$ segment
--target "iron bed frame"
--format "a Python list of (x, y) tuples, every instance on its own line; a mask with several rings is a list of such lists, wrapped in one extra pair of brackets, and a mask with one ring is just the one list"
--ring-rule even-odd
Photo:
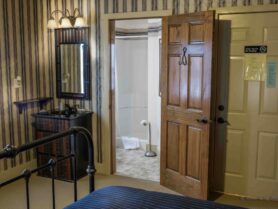
[(82, 127), (74, 127), (66, 131), (54, 134), (50, 136), (44, 137), (27, 144), (16, 147), (11, 145), (7, 145), (0, 153), (0, 160), (6, 158), (15, 158), (18, 154), (23, 152), (61, 139), (67, 136), (74, 136), (72, 137), (67, 137), (66, 140), (73, 140), (73, 146), (70, 147), (70, 154), (64, 157), (59, 158), (55, 160), (51, 158), (47, 164), (41, 166), (31, 170), (26, 169), (19, 175), (4, 182), (0, 182), (0, 189), (3, 187), (22, 179), (26, 180), (25, 181), (26, 203), (27, 209), (30, 209), (29, 181), (33, 173), (37, 173), (38, 171), (43, 170), (49, 168), (51, 173), (52, 189), (52, 208), (54, 209), (56, 208), (55, 195), (55, 181), (54, 170), (57, 163), (70, 159), (72, 160), (72, 169), (74, 189), (74, 201), (77, 201), (77, 189), (76, 166), (77, 162), (76, 161), (76, 135), (79, 134), (83, 135), (87, 142), (88, 146), (88, 166), (86, 170), (89, 177), (89, 193), (93, 192), (95, 189), (94, 179), (94, 175), (96, 171), (94, 161), (94, 148), (91, 134), (88, 130)]

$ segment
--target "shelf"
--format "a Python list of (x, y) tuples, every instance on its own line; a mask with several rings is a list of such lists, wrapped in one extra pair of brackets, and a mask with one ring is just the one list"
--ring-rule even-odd
[(25, 107), (26, 109), (28, 104), (37, 103), (39, 104), (41, 110), (43, 107), (43, 105), (52, 100), (54, 99), (51, 97), (43, 97), (41, 98), (32, 99), (17, 101), (13, 103), (17, 106), (17, 107), (19, 110), (20, 115)]

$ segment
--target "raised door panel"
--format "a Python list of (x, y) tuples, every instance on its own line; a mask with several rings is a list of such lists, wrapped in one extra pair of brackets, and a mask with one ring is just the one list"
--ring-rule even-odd
[(167, 57), (168, 61), (167, 75), (168, 81), (167, 80), (168, 86), (167, 94), (168, 96), (168, 105), (172, 106), (181, 107), (182, 97), (180, 89), (180, 88), (182, 84), (182, 80), (181, 75), (182, 65), (180, 65), (180, 64), (182, 45), (184, 37), (184, 29), (183, 25), (179, 24), (177, 25), (173, 25), (168, 28), (168, 32), (169, 36), (167, 40), (169, 44)]
[(181, 66), (178, 64), (180, 59), (181, 58), (177, 57), (172, 56), (170, 57), (169, 58), (169, 62), (168, 81), (168, 104), (171, 105), (176, 106), (180, 106), (180, 70)]
[(180, 129), (179, 124), (172, 122), (168, 122), (167, 129), (168, 134), (167, 139), (167, 169), (173, 170), (174, 171), (179, 172), (179, 164), (180, 142)]
[(267, 180), (278, 181), (277, 167), (278, 159), (277, 152), (276, 152), (278, 144), (278, 134), (261, 132), (258, 137), (258, 143), (257, 161), (256, 165), (257, 169), (256, 173), (256, 177), (262, 180)]
[(183, 26), (181, 25), (173, 25), (169, 27), (169, 43), (178, 43), (182, 42), (183, 36)]
[(247, 89), (247, 82), (244, 81), (244, 58), (242, 57), (231, 57), (230, 62), (229, 91), (229, 103), (228, 107), (229, 109), (229, 113), (242, 113), (246, 111), (246, 107)]
[(189, 26), (189, 43), (192, 44), (203, 43), (204, 41), (204, 24), (194, 24), (190, 23)]
[(207, 91), (211, 88), (211, 61), (207, 58), (212, 56), (210, 51), (213, 43), (210, 43), (208, 35), (211, 31), (207, 24), (200, 21), (196, 23), (194, 21), (190, 21), (187, 25), (188, 40), (187, 41), (188, 67), (188, 92), (187, 97), (188, 111), (196, 112), (200, 114), (205, 114), (204, 117), (210, 117), (210, 101), (211, 91)]
[[(242, 177), (243, 173), (242, 166), (243, 168), (243, 151), (244, 153), (243, 146), (243, 140), (245, 139), (244, 135), (244, 131), (240, 130), (233, 130), (229, 129), (228, 131), (227, 138), (227, 147), (226, 166), (226, 175), (233, 175), (236, 177)], [(237, 153), (237, 155), (236, 155), (233, 153)]]
[(202, 129), (190, 126), (188, 127), (187, 136), (186, 156), (186, 176), (196, 180), (200, 182), (200, 178), (201, 174), (200, 175), (201, 167), (200, 169), (201, 164), (200, 160), (201, 156), (201, 147)]
[(188, 95), (188, 108), (192, 109), (201, 110), (202, 108), (202, 104), (203, 100), (202, 96), (203, 84), (203, 56), (198, 56), (194, 55), (196, 56), (190, 56), (189, 59), (188, 74), (189, 72), (188, 81), (189, 88)]

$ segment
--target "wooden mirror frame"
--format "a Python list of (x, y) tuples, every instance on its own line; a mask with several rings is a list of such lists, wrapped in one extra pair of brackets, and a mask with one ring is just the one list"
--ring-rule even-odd
[[(56, 82), (57, 97), (59, 98), (76, 99), (85, 99), (87, 100), (91, 98), (90, 87), (91, 86), (90, 81), (90, 61), (89, 38), (89, 29), (86, 27), (82, 28), (67, 28), (55, 29), (55, 42), (56, 64)], [(62, 44), (84, 44), (84, 93), (78, 93), (62, 92), (61, 65), (61, 49), (60, 45)]]

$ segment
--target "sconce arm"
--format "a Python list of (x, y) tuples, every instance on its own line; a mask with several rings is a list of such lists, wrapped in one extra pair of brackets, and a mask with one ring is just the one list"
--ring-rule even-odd
[[(51, 18), (55, 18), (52, 16), (56, 13), (61, 13), (63, 17), (70, 17), (72, 16), (67, 8), (64, 13), (62, 10), (57, 10), (59, 9), (52, 11), (51, 14)], [(81, 14), (78, 8), (75, 8), (73, 13), (73, 17), (80, 17), (81, 15)]]
[(55, 18), (52, 16), (56, 13), (61, 13), (63, 15), (61, 16), (66, 16), (66, 15), (63, 11), (59, 10), (55, 10), (51, 12), (51, 18)]
[(69, 17), (72, 16), (67, 8), (66, 10), (65, 8), (65, 16)]
[[(81, 15), (80, 10), (77, 8), (74, 9), (74, 14), (73, 12), (74, 17), (80, 17)], [(77, 12), (77, 16), (76, 14)]]

